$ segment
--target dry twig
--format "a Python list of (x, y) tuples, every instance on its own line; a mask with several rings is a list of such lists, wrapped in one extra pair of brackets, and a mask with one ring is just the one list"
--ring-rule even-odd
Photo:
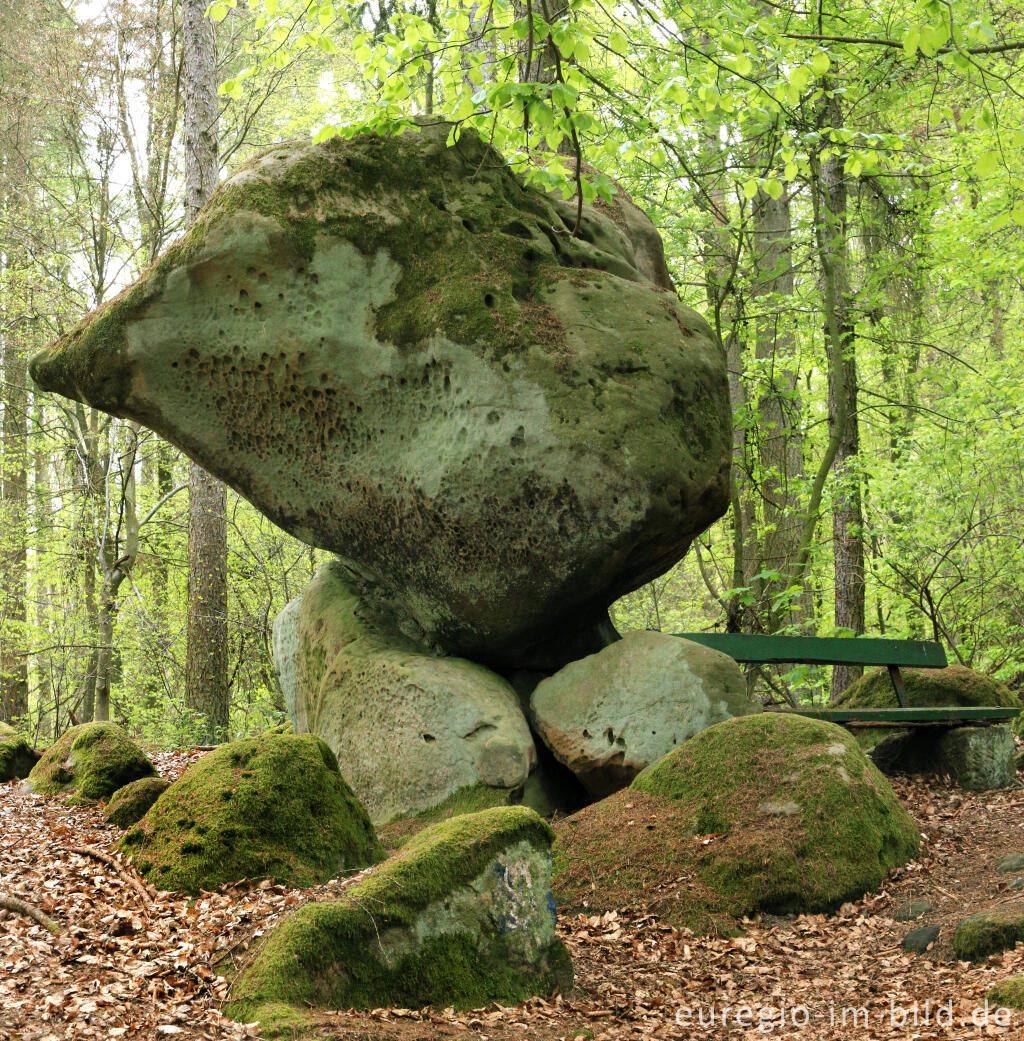
[(29, 917), (48, 930), (51, 934), (57, 934), (61, 931), (57, 923), (43, 912), (23, 900), (4, 892), (0, 891), (0, 908)]

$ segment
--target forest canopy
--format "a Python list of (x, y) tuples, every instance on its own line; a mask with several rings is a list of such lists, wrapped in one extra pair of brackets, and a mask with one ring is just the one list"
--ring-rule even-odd
[[(220, 175), (280, 139), (399, 131), (416, 117), (451, 120), (451, 140), (470, 128), (495, 145), (528, 181), (597, 204), (625, 190), (658, 225), (680, 297), (707, 317), (728, 355), (734, 428), (731, 509), (670, 572), (614, 605), (618, 627), (938, 639), (952, 660), (1024, 686), (1021, 412), (1024, 390), (1019, 324), (1024, 220), (1024, 13), (994, 2), (781, 3), (413, 2), (221, 2), (206, 8), (216, 36)], [(186, 696), (188, 460), (145, 428), (34, 389), (27, 358), (136, 278), (185, 229), (185, 67), (181, 5), (170, 0), (117, 0), (108, 4), (12, 0), (0, 15), (0, 714), (42, 737), (94, 716), (98, 698), (115, 718), (161, 744), (206, 737), (207, 721)], [(227, 492), (227, 733), (240, 735), (281, 721), (284, 709), (271, 664), (270, 627), (277, 612), (303, 588), (326, 555), (285, 535), (234, 493)], [(768, 700), (819, 699), (844, 690), (856, 672), (805, 667), (755, 676)]]

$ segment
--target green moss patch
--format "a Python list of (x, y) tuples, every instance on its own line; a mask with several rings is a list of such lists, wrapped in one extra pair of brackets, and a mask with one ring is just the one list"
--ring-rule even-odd
[(196, 763), (155, 802), (140, 823), (123, 837), (120, 848), (133, 856), (139, 872), (161, 889), (193, 893), (243, 879), (273, 876), (299, 886), (314, 885), (345, 871), (354, 871), (379, 860), (384, 854), (365, 811), (338, 771), (337, 761), (328, 746), (313, 735), (268, 734), (223, 745)]
[(416, 835), (392, 858), (346, 892), (344, 901), (307, 903), (274, 930), (260, 953), (235, 983), (226, 1012), (246, 1022), (268, 1005), (281, 1004), (294, 1008), (371, 1008), (381, 1006), (421, 1007), (428, 1004), (476, 1007), (493, 1000), (512, 1002), (571, 985), (571, 967), (565, 947), (554, 936), (553, 905), (548, 905), (550, 827), (524, 806), (489, 809), (440, 823)]
[(42, 756), (27, 777), (33, 792), (50, 795), (72, 790), (78, 797), (91, 800), (106, 800), (118, 789), (135, 780), (156, 774), (154, 766), (140, 749), (119, 726), (109, 723), (88, 723), (69, 729)]
[(998, 983), (989, 990), (987, 996), (990, 1004), (994, 1006), (1016, 1009), (1024, 1009), (1024, 976), (1014, 976)]
[(493, 788), (483, 784), (477, 784), (460, 788), (438, 805), (422, 811), (410, 817), (395, 818), (386, 825), (378, 829), (379, 836), (388, 848), (398, 849), (414, 835), (436, 823), (481, 810), (508, 805), (513, 794), (511, 790)]
[(0, 782), (26, 777), (40, 758), (26, 738), (10, 725), (0, 721)]
[[(908, 707), (961, 706), (1022, 707), (1019, 697), (1008, 689), (1005, 685), (989, 676), (960, 665), (953, 665), (942, 669), (902, 669)], [(878, 708), (899, 706), (887, 669), (877, 669), (859, 679), (846, 690), (834, 704), (839, 708)]]
[(117, 790), (112, 796), (104, 811), (104, 817), (110, 823), (121, 828), (127, 828), (139, 821), (156, 801), (170, 786), (170, 782), (160, 777), (149, 777), (132, 782)]
[(909, 860), (918, 850), (919, 831), (889, 785), (845, 730), (829, 723), (781, 713), (764, 713), (730, 720), (705, 729), (639, 776), (631, 787), (557, 824), (554, 889), (559, 902), (575, 908), (609, 909), (640, 904), (674, 922), (701, 931), (730, 928), (736, 918), (762, 911), (793, 913), (829, 910), (878, 886), (889, 870)]
[(969, 961), (980, 961), (992, 954), (1011, 949), (1019, 942), (1024, 940), (1024, 916), (1010, 911), (984, 911), (970, 916), (959, 923), (953, 938), (953, 950), (958, 959)]

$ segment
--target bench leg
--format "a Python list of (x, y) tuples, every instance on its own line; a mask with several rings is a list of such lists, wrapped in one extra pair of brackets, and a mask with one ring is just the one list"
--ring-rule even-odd
[(897, 698), (899, 706), (902, 708), (907, 708), (906, 699), (906, 693), (902, 677), (899, 666), (893, 665), (889, 665), (888, 670)]

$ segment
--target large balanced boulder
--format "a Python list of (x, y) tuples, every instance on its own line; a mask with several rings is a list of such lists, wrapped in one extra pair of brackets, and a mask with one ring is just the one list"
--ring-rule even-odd
[(559, 762), (571, 769), (592, 795), (601, 798), (628, 784), (636, 775), (696, 733), (723, 720), (761, 710), (747, 695), (744, 675), (733, 658), (709, 648), (659, 632), (628, 632), (622, 639), (592, 655), (568, 665), (540, 683), (531, 695), (530, 710), (533, 726)]
[(323, 565), (287, 619), (297, 632), (286, 641), (275, 640), (275, 648), (290, 647), (295, 661), (277, 660), (278, 674), (293, 674), (293, 721), (297, 732), (314, 732), (331, 746), (349, 783), (377, 823), (430, 810), (453, 798), (464, 802), (471, 789), (489, 789), (493, 795), (491, 802), (506, 802), (523, 787), (537, 760), (533, 740), (515, 692), (498, 674), (467, 660), (426, 655), (398, 632), (380, 628), (368, 617), (343, 565), (336, 561)]
[(493, 665), (554, 668), (603, 646), (608, 604), (669, 568), (727, 505), (731, 423), (723, 349), (705, 321), (651, 281), (653, 269), (610, 216), (586, 206), (577, 235), (575, 206), (525, 186), (499, 155), (469, 131), (449, 147), (450, 124), (436, 123), (396, 136), (282, 144), (246, 164), (218, 188), (191, 229), (134, 284), (33, 360), (32, 373), (39, 386), (148, 425), (244, 495), (287, 532), (345, 558), (360, 596), (378, 613), (394, 616), (415, 642)]
[(507, 1004), (572, 986), (572, 969), (567, 950), (555, 934), (555, 912), (550, 890), (552, 831), (544, 821), (526, 807), (501, 807), (455, 818), (418, 833), (396, 855), (345, 891), (343, 900), (305, 904), (276, 927), (257, 956), (235, 981), (225, 1011), (236, 1020), (260, 1022), (261, 1033), (269, 1033), (275, 1020), (283, 1019), (294, 1027), (307, 1009), (446, 1006), (479, 1007), (495, 1001)]
[(270, 733), (220, 746), (191, 767), (159, 797), (139, 823), (124, 835), (119, 848), (133, 857), (137, 871), (158, 888), (194, 894), (228, 882), (273, 876), (299, 886), (312, 885), (381, 860), (383, 851), (365, 811), (339, 773), (336, 759), (326, 744), (311, 735), (287, 735)]
[(912, 858), (919, 846), (919, 831), (886, 780), (845, 730), (830, 723), (785, 713), (761, 713), (721, 722), (697, 734), (635, 780), (632, 786), (557, 824), (555, 889), (558, 899), (571, 907), (605, 910), (643, 902), (646, 908), (677, 924), (705, 931), (757, 912), (796, 913), (826, 911), (877, 887), (890, 870)]
[[(859, 741), (880, 767), (889, 773), (920, 773), (947, 776), (968, 790), (986, 790), (1007, 787), (1016, 781), (1015, 745), (1009, 728), (1001, 726), (955, 728), (936, 733), (933, 728), (868, 728), (860, 732)], [(994, 678), (960, 665), (952, 665), (943, 669), (902, 669), (908, 706), (995, 707), (1022, 708), (1019, 697)], [(897, 707), (897, 700), (887, 671), (880, 669), (867, 674), (849, 687), (836, 702), (836, 707), (847, 708)]]
[(26, 784), (36, 794), (53, 795), (67, 791), (86, 799), (106, 801), (117, 790), (130, 782), (156, 773), (154, 766), (142, 751), (120, 726), (106, 722), (95, 722), (72, 727), (47, 749), (28, 775)]
[(0, 782), (23, 778), (27, 776), (39, 758), (25, 736), (7, 723), (0, 721)]

